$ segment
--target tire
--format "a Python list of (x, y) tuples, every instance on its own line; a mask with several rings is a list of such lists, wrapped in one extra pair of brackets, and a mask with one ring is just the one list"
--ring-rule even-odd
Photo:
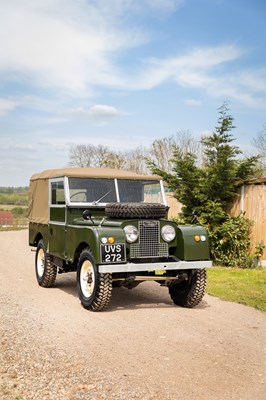
[(110, 203), (106, 205), (105, 211), (107, 216), (111, 218), (135, 218), (140, 219), (138, 218), (149, 219), (156, 219), (165, 217), (166, 211), (167, 210), (165, 206), (161, 204), (153, 203)]
[(97, 266), (93, 257), (89, 249), (86, 249), (81, 252), (78, 262), (77, 273), (77, 283), (80, 301), (84, 308), (93, 311), (100, 311), (104, 309), (108, 304), (110, 300), (112, 292), (112, 275), (107, 273), (99, 273)]
[(198, 269), (194, 270), (188, 271), (188, 280), (184, 280), (176, 284), (172, 284), (169, 288), (169, 293), (173, 302), (177, 305), (187, 308), (192, 308), (199, 304), (202, 300), (204, 296), (206, 284), (206, 269)]
[(54, 284), (56, 279), (57, 273), (57, 268), (52, 262), (52, 256), (46, 253), (46, 252), (43, 240), (41, 239), (38, 243), (36, 252), (35, 261), (35, 268), (36, 278), (39, 285), (43, 287), (52, 287)]

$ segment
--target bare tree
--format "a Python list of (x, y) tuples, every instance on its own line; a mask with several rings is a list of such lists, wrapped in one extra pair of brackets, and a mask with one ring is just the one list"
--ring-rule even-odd
[(181, 130), (176, 133), (175, 142), (175, 146), (180, 148), (184, 154), (190, 153), (199, 156), (201, 153), (201, 147), (200, 142), (196, 140), (193, 136), (191, 131), (189, 130)]
[(124, 156), (123, 154), (119, 152), (109, 151), (107, 158), (106, 158), (103, 166), (105, 167), (119, 169), (125, 169), (125, 161)]
[(257, 148), (258, 152), (258, 153), (261, 157), (260, 161), (262, 165), (262, 167), (265, 171), (266, 173), (266, 125), (265, 123), (260, 131), (259, 130), (255, 138), (253, 138), (252, 143), (253, 146)]
[(90, 145), (78, 145), (70, 147), (69, 156), (69, 166), (74, 167), (106, 167), (113, 168), (124, 169), (125, 165), (125, 158), (123, 153), (111, 151), (108, 147), (101, 145), (95, 146), (88, 144)]
[(170, 172), (172, 169), (172, 163), (173, 153), (175, 142), (174, 137), (172, 136), (170, 137), (166, 137), (161, 139), (157, 139), (151, 144), (150, 155), (152, 160), (155, 161), (156, 165), (161, 169), (165, 171)]
[(201, 154), (201, 148), (200, 143), (195, 140), (192, 135), (191, 131), (187, 130), (182, 130), (177, 132), (175, 136), (166, 137), (162, 139), (158, 139), (153, 142), (151, 146), (149, 159), (157, 165), (159, 169), (163, 170), (167, 172), (171, 172), (173, 167), (173, 163), (174, 153), (177, 148), (182, 154), (192, 153), (198, 156)]
[(145, 174), (143, 175), (150, 173), (146, 161), (146, 157), (148, 156), (149, 152), (147, 148), (140, 146), (139, 147), (124, 154), (125, 165), (125, 169), (139, 174)]
[(80, 145), (73, 146), (70, 148), (69, 155), (69, 166), (74, 167), (89, 167), (93, 166), (94, 158), (93, 160), (94, 154), (94, 146), (90, 145), (86, 145), (78, 144)]
[(96, 167), (105, 167), (110, 155), (110, 151), (107, 146), (99, 145), (97, 146), (93, 146), (93, 166)]
[(149, 148), (141, 146), (127, 152), (116, 152), (103, 145), (93, 146), (95, 145), (80, 145), (72, 146), (69, 153), (69, 166), (74, 167), (107, 167), (127, 170), (141, 174), (147, 174), (151, 173), (149, 166), (149, 161), (153, 162), (161, 169), (168, 172), (172, 172), (172, 161), (174, 157), (174, 152), (177, 148), (185, 154), (189, 152), (194, 154), (198, 154), (200, 146), (199, 145), (192, 136), (191, 131), (180, 131), (174, 136), (167, 137), (160, 139), (156, 139)]

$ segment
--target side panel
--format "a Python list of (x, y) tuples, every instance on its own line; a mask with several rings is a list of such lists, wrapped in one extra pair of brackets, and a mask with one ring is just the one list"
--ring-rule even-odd
[(29, 221), (42, 224), (48, 224), (49, 214), (48, 197), (49, 199), (48, 190), (48, 179), (41, 179), (39, 180), (34, 180), (30, 182), (29, 195)]
[(60, 258), (64, 259), (65, 257), (65, 239), (66, 229), (65, 224), (61, 224), (51, 223), (49, 225), (49, 241), (48, 252), (53, 255)]
[(36, 247), (38, 243), (39, 237), (41, 237), (43, 238), (46, 249), (47, 249), (48, 245), (49, 231), (48, 225), (47, 224), (43, 224), (30, 222), (29, 225), (29, 245), (32, 246)]

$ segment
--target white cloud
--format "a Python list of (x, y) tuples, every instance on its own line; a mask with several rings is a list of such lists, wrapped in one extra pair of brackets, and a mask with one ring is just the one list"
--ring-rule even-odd
[(40, 0), (36, 2), (32, 0), (13, 0), (1, 3), (0, 24), (0, 71), (8, 72), (12, 78), (19, 76), (24, 79), (32, 80), (40, 86), (59, 88), (81, 95), (87, 91), (87, 87), (92, 84), (117, 85), (119, 74), (111, 60), (112, 54), (119, 50), (136, 46), (146, 40), (145, 35), (139, 31), (126, 29), (121, 32), (112, 19), (112, 10), (109, 5), (109, 14), (105, 16), (105, 10), (97, 7), (97, 2), (87, 2), (83, 0), (76, 2), (69, 0)]
[(16, 103), (12, 100), (1, 98), (0, 99), (0, 116), (6, 115), (8, 113), (14, 110), (16, 106)]
[(88, 110), (88, 112), (89, 116), (94, 119), (94, 118), (98, 119), (98, 118), (102, 119), (103, 118), (112, 118), (117, 116), (120, 115), (120, 114), (116, 108), (111, 106), (105, 105), (96, 105), (92, 107)]
[(201, 105), (203, 103), (199, 100), (195, 99), (187, 99), (186, 101), (185, 99), (185, 104), (189, 106), (196, 107)]
[(168, 80), (174, 80), (178, 85), (189, 87), (202, 87), (209, 83), (213, 78), (217, 79), (217, 74), (212, 76), (216, 69), (218, 67), (227, 63), (227, 62), (237, 60), (243, 52), (235, 46), (231, 45), (227, 46), (221, 46), (201, 48), (190, 51), (183, 55), (161, 60), (157, 59), (148, 60), (144, 66), (144, 72), (141, 72), (135, 81), (127, 82), (127, 85), (132, 89), (151, 89)]
[[(213, 97), (231, 98), (255, 108), (265, 108), (265, 101), (257, 97), (259, 93), (265, 94), (266, 90), (265, 83), (266, 73), (265, 69), (258, 71), (247, 71), (239, 70), (227, 72), (227, 65), (239, 59), (243, 54), (243, 50), (234, 45), (227, 45), (196, 48), (170, 58), (139, 60), (137, 67), (129, 72), (126, 67), (122, 67), (120, 63), (124, 51), (143, 44), (150, 39), (144, 27), (134, 26), (132, 15), (141, 13), (146, 16), (152, 11), (160, 17), (162, 12), (169, 13), (174, 12), (184, 2), (180, 0), (78, 0), (12, 0), (6, 1), (0, 0), (1, 7), (0, 20), (0, 71), (5, 79), (20, 81), (39, 89), (45, 87), (49, 92), (55, 94), (59, 105), (43, 101), (34, 96), (22, 99), (16, 105), (54, 113), (54, 109), (61, 114), (68, 103), (68, 99), (92, 97), (99, 86), (122, 91), (135, 90), (150, 90), (166, 82), (172, 81), (179, 86), (203, 90)], [(82, 108), (75, 113), (97, 120), (106, 119), (117, 116), (116, 110), (99, 108), (88, 110)], [(12, 110), (16, 104), (10, 100), (0, 100), (0, 116)]]
[(13, 144), (12, 148), (16, 150), (20, 150), (24, 152), (25, 151), (36, 151), (36, 148), (31, 144)]
[(87, 108), (81, 107), (73, 109), (65, 113), (66, 116), (81, 118), (89, 119), (90, 120), (100, 124), (105, 123), (109, 121), (118, 116), (123, 115), (114, 107), (109, 105), (105, 105), (100, 104)]
[(142, 14), (146, 14), (150, 15), (151, 12), (158, 12), (159, 10), (158, 18), (161, 18), (162, 14), (160, 13), (165, 13), (165, 14), (173, 12), (183, 4), (185, 0), (110, 0), (95, 0), (99, 8), (105, 11), (106, 15), (119, 15), (123, 14), (124, 16), (128, 15)]
[(238, 76), (238, 83), (241, 84), (253, 92), (266, 92), (266, 68), (262, 68), (264, 69), (251, 70), (247, 70), (241, 71), (239, 75)]
[(148, 16), (150, 11), (157, 12), (160, 18), (162, 11), (167, 13), (174, 12), (184, 0), (90, 0), (92, 1), (80, 0), (75, 2), (69, 0), (11, 0), (1, 4), (0, 23), (0, 70), (11, 79), (22, 80), (39, 87), (44, 87), (65, 92), (78, 97), (91, 95), (94, 86), (99, 85), (121, 89), (127, 89), (131, 79), (114, 61), (113, 56), (124, 50), (141, 45), (149, 40), (147, 30), (139, 26), (135, 27), (130, 18), (135, 12)]

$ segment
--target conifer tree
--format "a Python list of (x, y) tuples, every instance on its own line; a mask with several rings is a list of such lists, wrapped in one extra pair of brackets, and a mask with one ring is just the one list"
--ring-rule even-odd
[(196, 154), (184, 153), (181, 148), (176, 147), (174, 151), (173, 166), (173, 171), (168, 173), (158, 168), (155, 163), (149, 160), (149, 167), (155, 173), (161, 175), (172, 189), (176, 198), (183, 206), (181, 216), (183, 222), (190, 222), (193, 211), (197, 213), (199, 223), (205, 225), (212, 240), (211, 250), (213, 259), (226, 265), (243, 265), (248, 258), (249, 246), (249, 234), (250, 222), (241, 216), (232, 218), (227, 213), (228, 207), (242, 184), (251, 182), (260, 176), (261, 171), (258, 167), (259, 157), (255, 156), (247, 158), (241, 157), (242, 153), (238, 147), (233, 145), (234, 138), (230, 132), (234, 129), (233, 118), (228, 111), (228, 107), (225, 102), (219, 110), (220, 114), (216, 128), (212, 135), (205, 137), (201, 140), (203, 159), (202, 165), (198, 167)]
[(257, 156), (246, 158), (239, 158), (242, 153), (238, 147), (233, 145), (234, 138), (231, 132), (234, 128), (233, 122), (233, 118), (228, 112), (228, 107), (225, 102), (219, 109), (219, 115), (218, 123), (212, 135), (204, 137), (201, 141), (203, 157), (203, 162), (200, 168), (197, 165), (197, 155), (190, 153), (184, 153), (181, 148), (176, 147), (174, 151), (173, 168), (172, 173), (168, 173), (158, 168), (154, 162), (149, 161), (149, 166), (154, 173), (161, 175), (164, 179), (174, 191), (175, 196), (183, 205), (183, 216), (187, 222), (190, 220), (192, 211), (196, 210), (199, 214), (204, 213), (208, 213), (213, 214), (216, 208), (219, 215), (225, 213), (230, 202), (237, 193), (238, 189), (243, 183), (247, 183), (257, 178), (260, 172), (257, 166), (258, 160)]

